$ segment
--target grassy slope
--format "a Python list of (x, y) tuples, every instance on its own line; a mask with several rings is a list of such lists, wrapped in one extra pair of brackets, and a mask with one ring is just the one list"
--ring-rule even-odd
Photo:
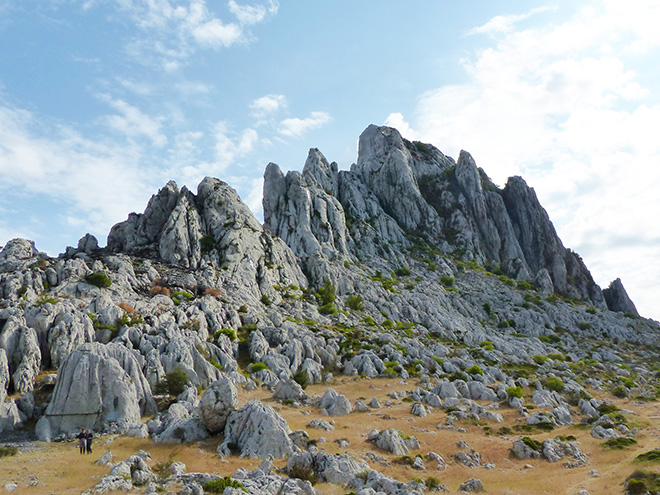
[[(374, 464), (373, 468), (404, 482), (416, 477), (424, 479), (433, 475), (455, 492), (462, 482), (472, 477), (480, 478), (489, 494), (528, 495), (573, 495), (583, 488), (594, 494), (623, 493), (622, 483), (633, 470), (640, 467), (660, 472), (660, 464), (645, 465), (631, 464), (635, 456), (657, 447), (660, 439), (660, 404), (616, 400), (620, 408), (634, 411), (636, 416), (628, 416), (631, 426), (640, 426), (637, 446), (621, 451), (606, 450), (601, 445), (602, 441), (591, 438), (590, 429), (566, 427), (547, 433), (530, 435), (539, 440), (560, 435), (574, 435), (579, 439), (581, 448), (588, 456), (588, 466), (567, 470), (561, 463), (551, 464), (543, 460), (518, 460), (509, 458), (509, 449), (519, 433), (504, 437), (484, 434), (483, 426), (490, 426), (495, 433), (502, 426), (514, 427), (521, 419), (516, 412), (507, 408), (500, 409), (505, 418), (504, 423), (475, 424), (471, 422), (459, 422), (455, 425), (468, 429), (466, 434), (436, 429), (437, 424), (444, 424), (446, 413), (439, 410), (422, 419), (409, 414), (411, 403), (393, 399), (391, 408), (384, 407), (388, 392), (415, 389), (418, 381), (410, 378), (404, 385), (399, 379), (355, 380), (343, 377), (332, 387), (350, 398), (353, 404), (359, 397), (369, 401), (374, 395), (382, 403), (383, 408), (336, 418), (322, 417), (316, 408), (307, 407), (296, 409), (273, 402), (266, 390), (240, 393), (240, 403), (256, 397), (277, 408), (287, 420), (292, 430), (305, 429), (313, 440), (324, 436), (328, 441), (318, 446), (331, 453), (348, 452), (357, 457), (368, 451), (374, 451), (392, 461), (397, 457), (383, 452), (365, 440), (366, 434), (372, 429), (396, 428), (419, 439), (422, 448), (411, 455), (433, 451), (442, 455), (449, 464), (448, 470), (438, 471), (430, 461), (426, 463), (427, 471), (417, 471), (394, 462), (389, 468)], [(152, 453), (152, 469), (157, 463), (177, 460), (187, 464), (187, 472), (216, 472), (224, 476), (232, 474), (239, 467), (253, 469), (260, 461), (232, 457), (225, 463), (214, 455), (221, 438), (217, 437), (207, 442), (182, 446), (157, 444), (147, 440), (119, 438), (106, 445), (109, 437), (101, 437), (95, 441), (95, 453), (90, 456), (79, 456), (75, 443), (59, 444), (39, 444), (44, 450), (0, 459), (0, 480), (2, 487), (10, 480), (19, 483), (17, 494), (78, 494), (96, 484), (100, 478), (109, 472), (109, 468), (97, 466), (92, 462), (107, 450), (111, 450), (117, 460), (122, 460), (142, 449)], [(453, 456), (459, 449), (455, 444), (462, 439), (482, 455), (482, 462), (493, 462), (497, 466), (494, 470), (472, 469), (453, 463)], [(328, 432), (308, 428), (307, 424), (314, 416), (336, 421), (335, 430)], [(319, 484), (315, 487), (325, 494), (340, 495), (349, 491), (333, 485)], [(308, 386), (307, 393), (321, 395), (327, 385)], [(348, 449), (341, 449), (333, 440), (346, 437), (350, 442)], [(592, 469), (598, 470), (600, 477), (592, 477), (587, 474)], [(29, 487), (30, 479), (39, 478), (38, 486)], [(285, 460), (279, 460), (276, 465), (283, 466)], [(533, 469), (523, 468), (527, 464), (532, 465)], [(392, 419), (382, 418), (385, 413)]]

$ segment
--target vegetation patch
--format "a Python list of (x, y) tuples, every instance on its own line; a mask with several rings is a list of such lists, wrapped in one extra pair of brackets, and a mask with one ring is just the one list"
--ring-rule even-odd
[(214, 493), (223, 493), (225, 489), (229, 487), (232, 488), (239, 489), (247, 493), (248, 491), (242, 483), (229, 477), (225, 477), (210, 481), (209, 481), (204, 484), (203, 488), (205, 492)]
[(88, 284), (93, 285), (99, 288), (108, 288), (113, 284), (109, 277), (104, 273), (100, 272), (96, 272), (86, 276), (85, 280)]
[(0, 458), (13, 456), (17, 454), (19, 450), (18, 447), (12, 446), (2, 446), (4, 447), (0, 447)]
[(164, 379), (156, 384), (155, 391), (158, 394), (167, 394), (173, 396), (178, 396), (183, 392), (188, 381), (188, 375), (184, 368), (180, 366), (166, 374)]
[(644, 471), (635, 471), (627, 478), (625, 484), (626, 494), (631, 495), (643, 495), (647, 494), (656, 495), (660, 493), (660, 474)]
[(634, 462), (645, 462), (660, 463), (660, 450), (653, 450), (639, 455), (635, 458)]
[(615, 438), (605, 441), (602, 445), (607, 448), (614, 450), (622, 450), (638, 443), (634, 438), (620, 437), (619, 438)]

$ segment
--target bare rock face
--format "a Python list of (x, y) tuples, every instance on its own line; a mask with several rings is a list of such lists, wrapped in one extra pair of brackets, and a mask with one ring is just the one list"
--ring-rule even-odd
[(50, 436), (54, 437), (61, 433), (72, 433), (83, 427), (101, 431), (107, 430), (111, 423), (128, 426), (140, 423), (141, 416), (152, 414), (157, 410), (148, 383), (131, 351), (123, 346), (115, 344), (104, 345), (96, 343), (83, 345), (68, 355), (62, 364), (52, 398), (45, 415), (40, 421), (49, 425), (39, 427), (43, 431), (49, 431)]
[(291, 431), (285, 420), (270, 407), (257, 400), (252, 400), (237, 411), (230, 414), (225, 427), (225, 441), (217, 450), (222, 455), (228, 455), (230, 451), (230, 446), (237, 448), (240, 453), (241, 457), (264, 458), (270, 455), (276, 458), (287, 457), (299, 451), (290, 438)]
[(11, 377), (11, 384), (14, 390), (21, 394), (27, 393), (33, 389), (35, 379), (39, 372), (41, 364), (41, 353), (37, 335), (34, 329), (27, 326), (24, 317), (11, 317), (6, 322), (0, 333), (0, 349), (4, 349), (8, 366), (8, 370)]
[(635, 305), (628, 295), (619, 277), (609, 284), (608, 288), (603, 290), (603, 295), (607, 304), (607, 308), (613, 311), (618, 311), (638, 315)]
[(227, 419), (232, 412), (235, 411), (238, 405), (237, 390), (235, 385), (227, 376), (223, 374), (220, 379), (213, 383), (203, 394), (199, 404), (199, 414), (204, 424), (210, 433), (214, 434), (224, 430)]
[(516, 236), (532, 274), (536, 274), (543, 269), (547, 269), (554, 287), (558, 292), (575, 298), (591, 300), (595, 307), (605, 309), (606, 305), (600, 288), (594, 281), (579, 255), (565, 248), (558, 236), (546, 212), (539, 203), (534, 190), (520, 177), (516, 176), (509, 179), (502, 195), (514, 228)]

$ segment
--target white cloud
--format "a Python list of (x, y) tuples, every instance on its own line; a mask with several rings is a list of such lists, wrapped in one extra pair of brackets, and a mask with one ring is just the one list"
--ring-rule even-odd
[(469, 31), (468, 34), (485, 34), (506, 33), (512, 31), (517, 23), (530, 17), (537, 13), (546, 12), (550, 10), (556, 10), (556, 7), (544, 6), (546, 7), (540, 7), (523, 14), (513, 15), (499, 15), (494, 17), (484, 24)]
[[(12, 194), (29, 198), (58, 200), (66, 198), (64, 215), (72, 218), (85, 217), (92, 233), (105, 235), (114, 223), (125, 218), (127, 212), (143, 207), (150, 187), (146, 171), (141, 171), (137, 165), (140, 161), (139, 153), (131, 146), (115, 147), (93, 142), (83, 138), (69, 128), (47, 125), (27, 111), (15, 108), (0, 102), (0, 127), (3, 131), (0, 135), (0, 174), (3, 178), (3, 186)], [(8, 223), (18, 221), (30, 223), (24, 211), (16, 216), (8, 215), (0, 233), (19, 233), (23, 228)], [(27, 232), (36, 238), (44, 232)]]
[(281, 121), (279, 132), (283, 135), (289, 137), (299, 137), (303, 134), (309, 131), (320, 127), (331, 120), (330, 116), (327, 112), (315, 111), (310, 113), (310, 117), (302, 119), (298, 118), (291, 118)]
[(416, 140), (416, 133), (410, 126), (408, 122), (406, 122), (402, 113), (396, 112), (398, 113), (392, 113), (385, 119), (384, 125), (395, 128), (399, 131), (404, 138), (411, 140)]
[(271, 1), (267, 7), (263, 5), (252, 6), (244, 5), (239, 5), (235, 0), (230, 0), (228, 4), (232, 14), (236, 17), (240, 24), (247, 25), (255, 24), (263, 21), (268, 14), (276, 14), (279, 6), (277, 2)]
[(273, 113), (287, 105), (287, 101), (284, 95), (271, 94), (259, 98), (253, 101), (249, 107), (253, 115), (259, 118), (262, 118)]
[[(185, 64), (188, 58), (199, 48), (221, 49), (251, 39), (250, 27), (264, 21), (269, 17), (277, 13), (278, 7), (277, 3), (272, 1), (252, 6), (241, 5), (232, 0), (228, 5), (230, 13), (236, 18), (236, 22), (227, 22), (214, 14), (208, 7), (206, 0), (190, 0), (186, 2), (174, 2), (170, 0), (115, 0), (116, 7), (132, 21), (141, 33), (128, 42), (126, 48), (131, 57), (145, 64), (156, 65), (167, 71), (175, 71)], [(84, 11), (98, 6), (96, 2), (86, 2), (83, 6)]]
[(194, 38), (199, 44), (208, 46), (214, 48), (228, 47), (241, 40), (243, 35), (242, 29), (239, 25), (233, 24), (223, 24), (220, 19), (212, 19), (192, 27), (191, 32)]
[(167, 139), (161, 129), (162, 117), (154, 118), (145, 114), (135, 107), (122, 100), (112, 99), (107, 97), (103, 97), (119, 114), (106, 116), (104, 119), (108, 126), (114, 130), (124, 135), (131, 141), (138, 136), (143, 136), (149, 138), (154, 145), (158, 147), (162, 147), (167, 143)]
[[(508, 175), (520, 174), (535, 188), (541, 202), (547, 210), (565, 244), (583, 255), (597, 282), (605, 286), (614, 278), (621, 277), (641, 313), (659, 318), (657, 281), (660, 276), (660, 259), (658, 255), (658, 234), (650, 227), (657, 225), (657, 213), (660, 209), (660, 167), (660, 145), (655, 134), (660, 125), (660, 99), (643, 82), (632, 66), (644, 52), (657, 56), (660, 38), (647, 19), (658, 14), (657, 2), (637, 2), (623, 6), (619, 2), (609, 1), (586, 6), (561, 23), (516, 30), (515, 21), (529, 17), (530, 13), (508, 19), (496, 19), (480, 28), (483, 32), (501, 33), (496, 42), (462, 61), (467, 77), (464, 83), (440, 87), (421, 96), (412, 124), (420, 137), (456, 157), (460, 149), (466, 149), (496, 182), (503, 183)], [(393, 115), (387, 118), (410, 129), (403, 116)], [(634, 19), (642, 25), (638, 30)]]

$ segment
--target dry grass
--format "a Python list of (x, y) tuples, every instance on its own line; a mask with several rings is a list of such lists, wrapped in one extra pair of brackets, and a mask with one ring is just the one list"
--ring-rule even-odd
[[(620, 407), (634, 411), (637, 415), (628, 417), (641, 427), (637, 445), (623, 451), (612, 451), (602, 447), (602, 441), (592, 438), (589, 430), (566, 427), (551, 432), (529, 435), (539, 440), (561, 435), (575, 435), (588, 458), (587, 466), (574, 469), (564, 469), (563, 463), (551, 464), (543, 460), (518, 460), (509, 458), (509, 450), (518, 433), (505, 437), (485, 434), (482, 426), (469, 422), (457, 422), (467, 433), (437, 429), (437, 424), (444, 424), (447, 414), (438, 409), (424, 419), (410, 415), (411, 403), (386, 397), (388, 392), (414, 389), (418, 384), (412, 379), (403, 384), (397, 379), (354, 379), (342, 377), (331, 387), (348, 396), (353, 404), (360, 397), (367, 403), (375, 395), (383, 408), (336, 418), (323, 417), (315, 407), (295, 408), (276, 403), (267, 390), (239, 393), (240, 404), (256, 397), (274, 407), (288, 422), (292, 430), (305, 429), (318, 446), (330, 453), (349, 453), (359, 459), (370, 450), (390, 460), (391, 466), (371, 465), (389, 476), (405, 482), (415, 478), (436, 477), (454, 492), (467, 478), (481, 478), (488, 494), (509, 495), (575, 495), (581, 488), (595, 494), (623, 494), (622, 482), (639, 465), (631, 463), (637, 455), (657, 447), (660, 436), (660, 405), (656, 403), (635, 403), (625, 400), (616, 400)], [(188, 445), (156, 444), (148, 440), (117, 438), (109, 445), (103, 445), (105, 438), (98, 439), (94, 456), (79, 456), (75, 444), (43, 444), (44, 451), (0, 459), (0, 486), (11, 480), (20, 484), (16, 493), (36, 494), (77, 494), (95, 484), (110, 469), (92, 464), (108, 448), (120, 461), (142, 449), (151, 453), (153, 466), (160, 462), (176, 460), (186, 463), (187, 471), (215, 472), (224, 476), (232, 474), (238, 467), (255, 468), (259, 461), (232, 457), (226, 463), (215, 456), (215, 451), (222, 438), (217, 437), (205, 442)], [(419, 439), (422, 448), (411, 455), (433, 451), (443, 456), (449, 467), (439, 472), (431, 462), (426, 462), (427, 471), (417, 471), (407, 466), (394, 463), (396, 456), (380, 451), (366, 439), (366, 433), (373, 429), (396, 428)], [(462, 439), (481, 454), (483, 462), (494, 462), (497, 468), (490, 470), (466, 468), (453, 462), (453, 456), (459, 449), (455, 444)], [(515, 411), (503, 407), (504, 423), (488, 423), (495, 433), (502, 426), (513, 427), (520, 419)], [(335, 421), (335, 430), (328, 432), (306, 427), (313, 417)], [(317, 484), (316, 488), (325, 494), (340, 495), (347, 493), (348, 489), (326, 484)], [(305, 390), (312, 396), (319, 396), (329, 387), (325, 385), (312, 385)], [(342, 450), (333, 439), (348, 438), (350, 446)], [(41, 483), (35, 487), (27, 487), (35, 475)], [(595, 468), (601, 476), (595, 478), (587, 474)], [(278, 460), (277, 466), (282, 467), (286, 461)], [(389, 398), (391, 407), (384, 406)], [(328, 441), (318, 442), (322, 436)], [(527, 463), (533, 469), (525, 469)]]
[(125, 302), (121, 302), (117, 304), (117, 306), (124, 310), (126, 313), (131, 314), (135, 313), (136, 310), (129, 304)]

